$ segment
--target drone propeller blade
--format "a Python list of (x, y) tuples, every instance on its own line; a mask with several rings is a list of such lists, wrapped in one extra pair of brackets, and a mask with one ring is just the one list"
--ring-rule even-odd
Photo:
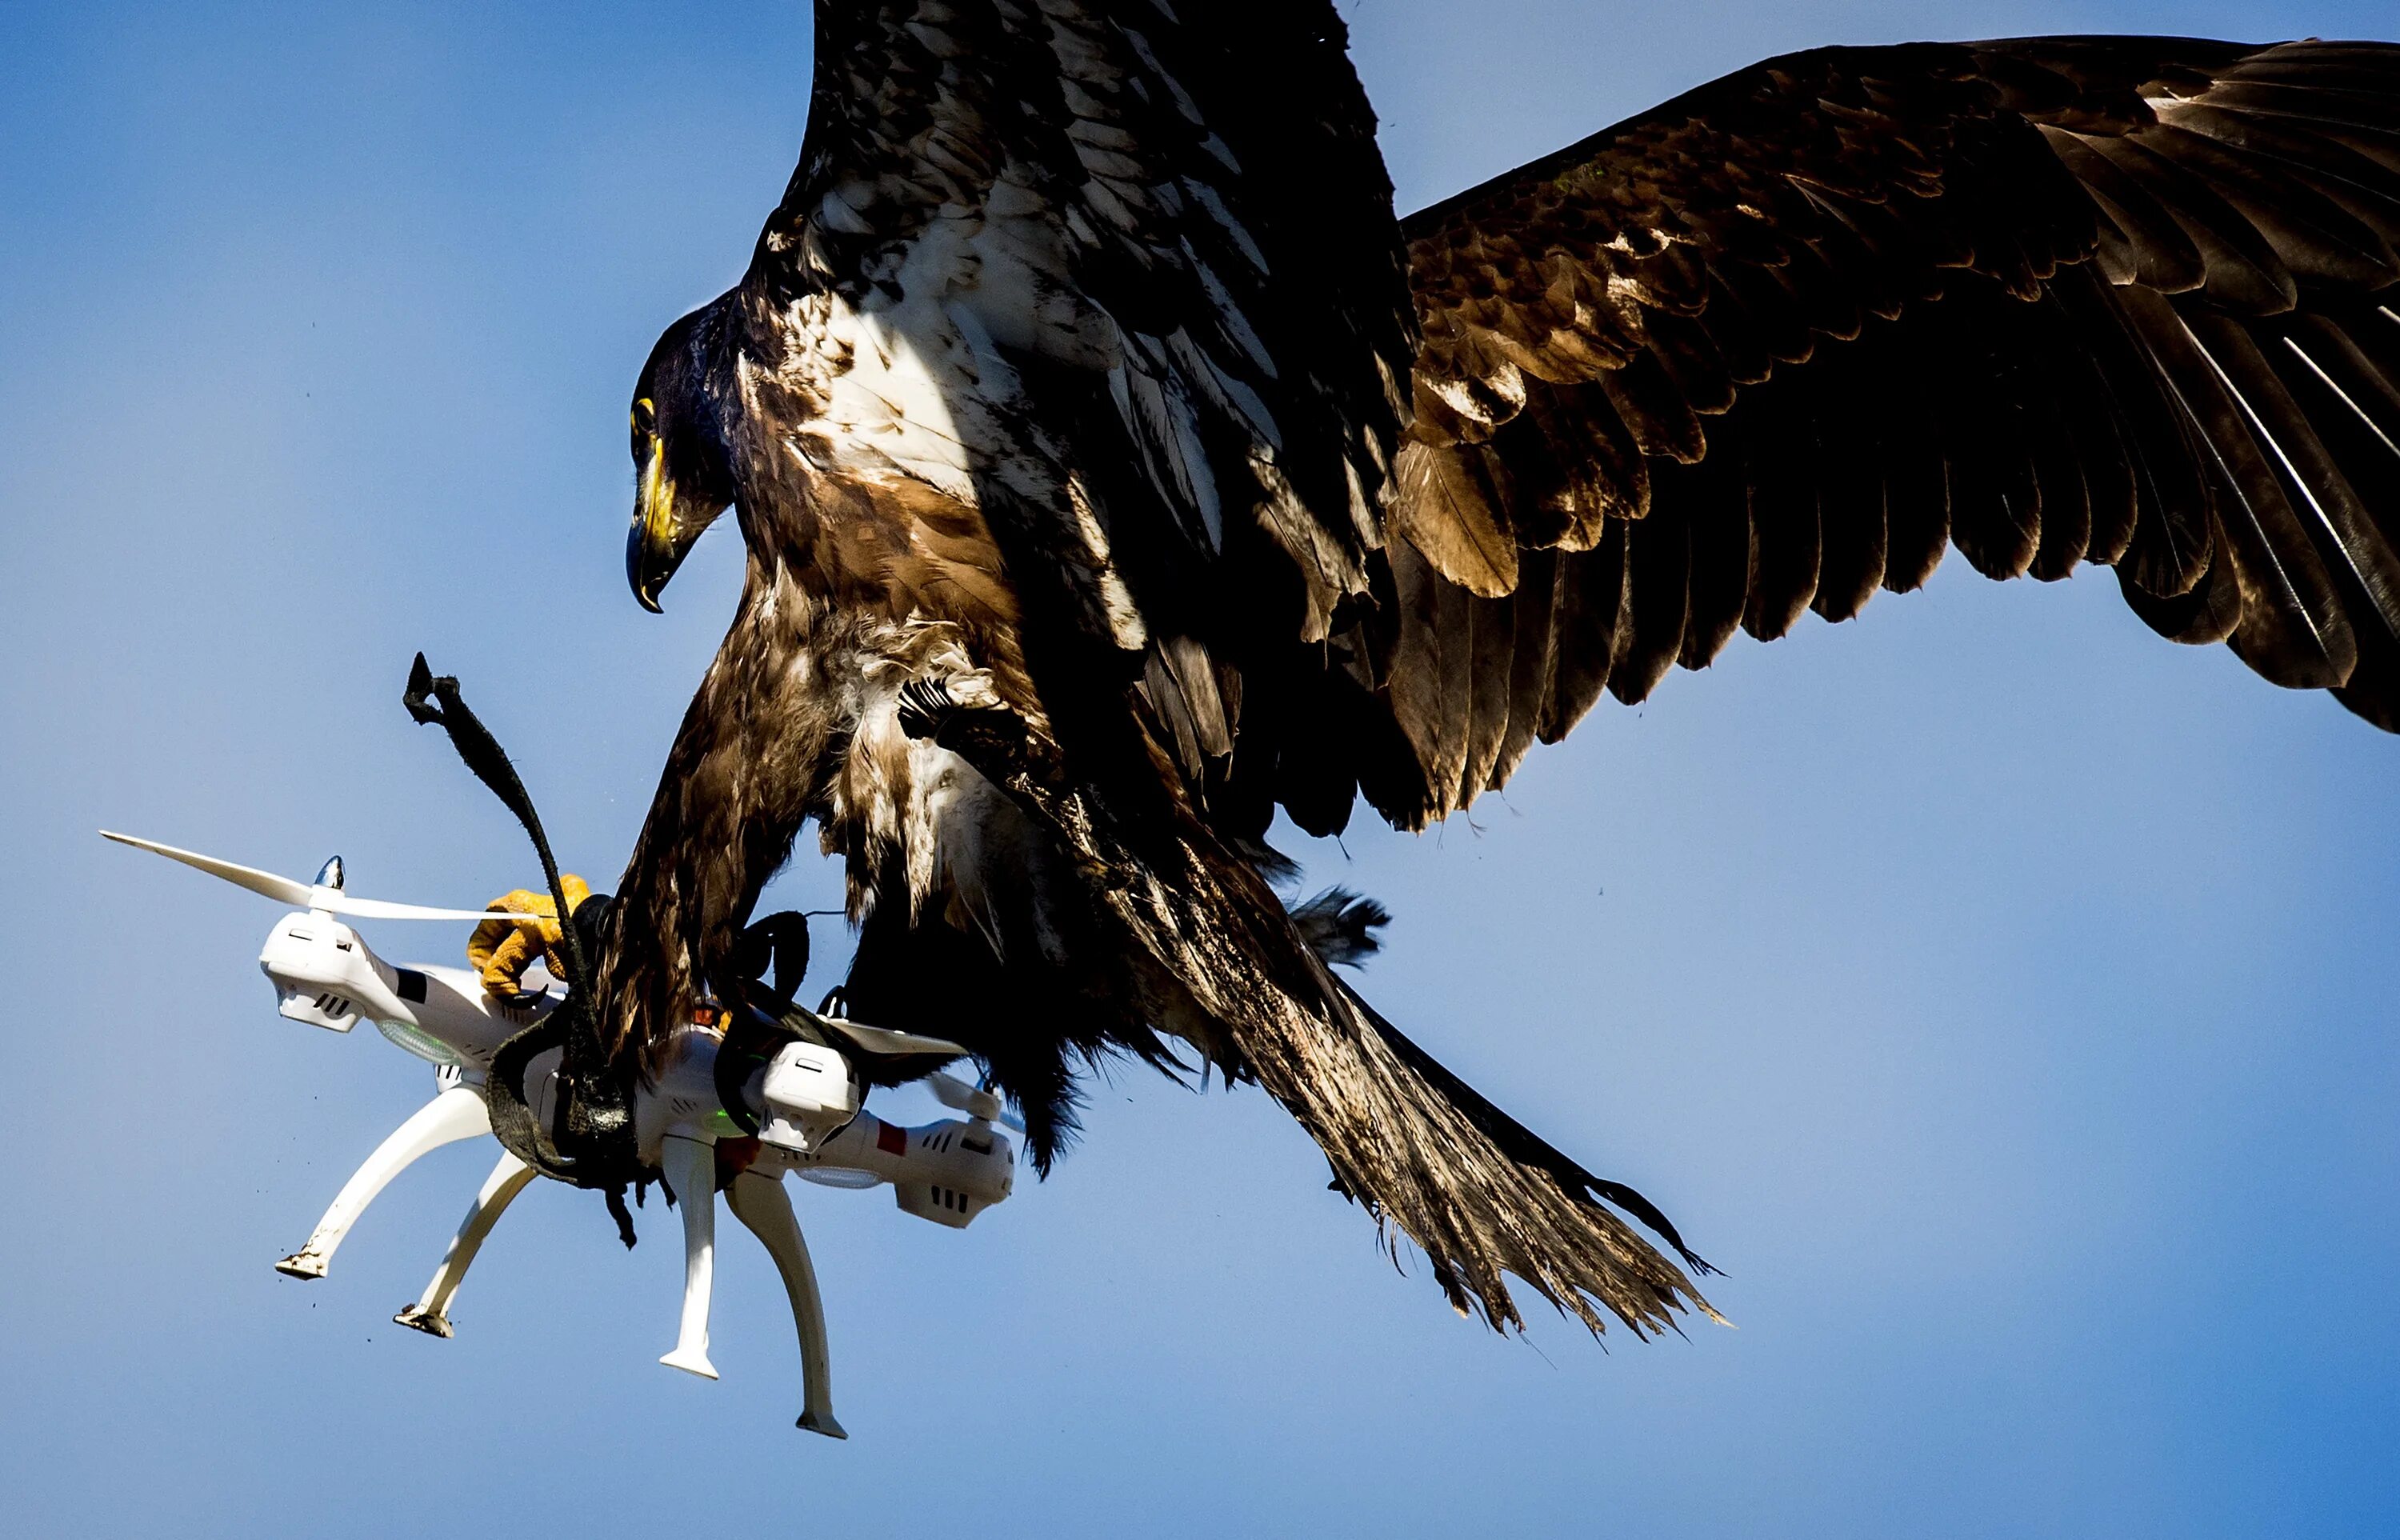
[(322, 893), (308, 901), (311, 906), (337, 914), (371, 919), (433, 920), (511, 920), (526, 924), (542, 923), (539, 916), (511, 914), (506, 911), (442, 908)]
[(815, 1016), (811, 1015), (818, 1026), (844, 1038), (867, 1052), (893, 1057), (918, 1055), (945, 1057), (962, 1057), (968, 1051), (961, 1045), (947, 1040), (874, 1027), (842, 1017)]
[(1002, 1099), (987, 1087), (973, 1085), (960, 1078), (943, 1071), (936, 1071), (927, 1078), (928, 1085), (938, 1101), (953, 1110), (988, 1121), (999, 1122), (1020, 1134), (1026, 1132), (1022, 1119), (1007, 1111)]
[[(479, 909), (441, 908), (348, 896), (337, 888), (318, 887), (285, 877), (130, 836), (102, 830), (103, 838), (152, 852), (288, 906), (368, 919), (479, 921), (512, 918), (506, 913)], [(524, 923), (539, 923), (535, 917), (523, 917)]]
[(130, 836), (102, 830), (102, 837), (113, 841), (145, 850), (210, 874), (254, 893), (293, 906), (308, 906), (312, 891), (308, 884), (278, 875)]

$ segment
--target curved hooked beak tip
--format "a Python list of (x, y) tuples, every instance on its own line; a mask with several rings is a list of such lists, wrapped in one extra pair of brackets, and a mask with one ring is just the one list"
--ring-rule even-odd
[(689, 544), (681, 539), (674, 484), (663, 474), (661, 448), (654, 438), (641, 476), (626, 553), (628, 582), (637, 601), (650, 613), (662, 612), (657, 598), (688, 553)]
[(655, 550), (644, 520), (637, 516), (629, 534), (626, 555), (628, 583), (638, 603), (650, 613), (663, 613), (657, 596), (671, 576), (675, 563), (671, 550)]

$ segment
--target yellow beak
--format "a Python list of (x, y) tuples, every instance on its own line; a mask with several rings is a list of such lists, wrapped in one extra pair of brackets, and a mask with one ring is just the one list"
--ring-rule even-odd
[(661, 612), (658, 596), (688, 553), (690, 543), (682, 538), (674, 482), (665, 474), (663, 444), (656, 434), (650, 435), (627, 546), (627, 578), (636, 599), (648, 611)]

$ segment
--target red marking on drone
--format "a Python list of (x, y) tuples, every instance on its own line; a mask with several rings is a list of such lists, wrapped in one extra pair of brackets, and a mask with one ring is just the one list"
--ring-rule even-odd
[(877, 1145), (880, 1151), (895, 1155), (906, 1154), (907, 1138), (905, 1130), (878, 1119)]

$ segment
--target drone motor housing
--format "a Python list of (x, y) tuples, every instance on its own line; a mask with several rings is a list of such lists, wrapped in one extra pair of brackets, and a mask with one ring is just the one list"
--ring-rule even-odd
[(907, 1179), (895, 1180), (895, 1199), (904, 1212), (952, 1228), (964, 1228), (981, 1210), (1007, 1198), (1013, 1189), (1014, 1152), (1007, 1139), (988, 1123), (947, 1119), (925, 1128), (907, 1130), (910, 1156)]
[(470, 971), (443, 967), (397, 968), (378, 958), (351, 927), (323, 911), (290, 912), (275, 924), (260, 955), (259, 964), (277, 992), (279, 1012), (283, 1017), (338, 1032), (348, 1032), (362, 1018), (373, 1021), (387, 1037), (412, 1055), (440, 1066), (482, 1069), (505, 1039), (547, 1013), (554, 1002), (546, 995), (525, 1004), (509, 1004), (490, 995)]
[(286, 1018), (346, 1033), (361, 1019), (405, 1018), (408, 1015), (398, 995), (398, 972), (379, 964), (352, 930), (328, 914), (294, 912), (274, 925), (258, 962), (277, 991), (279, 1013)]
[(839, 1174), (860, 1171), (893, 1185), (897, 1205), (905, 1212), (951, 1228), (964, 1228), (982, 1212), (1012, 1193), (1016, 1156), (1011, 1141), (987, 1120), (945, 1119), (923, 1126), (907, 1127), (884, 1122), (870, 1112), (863, 1112), (806, 1152), (772, 1143), (764, 1146), (766, 1156), (809, 1179), (845, 1186)]
[(757, 1074), (756, 1098), (763, 1110), (760, 1137), (765, 1143), (803, 1153), (816, 1149), (857, 1116), (863, 1100), (861, 1084), (847, 1057), (827, 1045), (796, 1043), (784, 1045)]

